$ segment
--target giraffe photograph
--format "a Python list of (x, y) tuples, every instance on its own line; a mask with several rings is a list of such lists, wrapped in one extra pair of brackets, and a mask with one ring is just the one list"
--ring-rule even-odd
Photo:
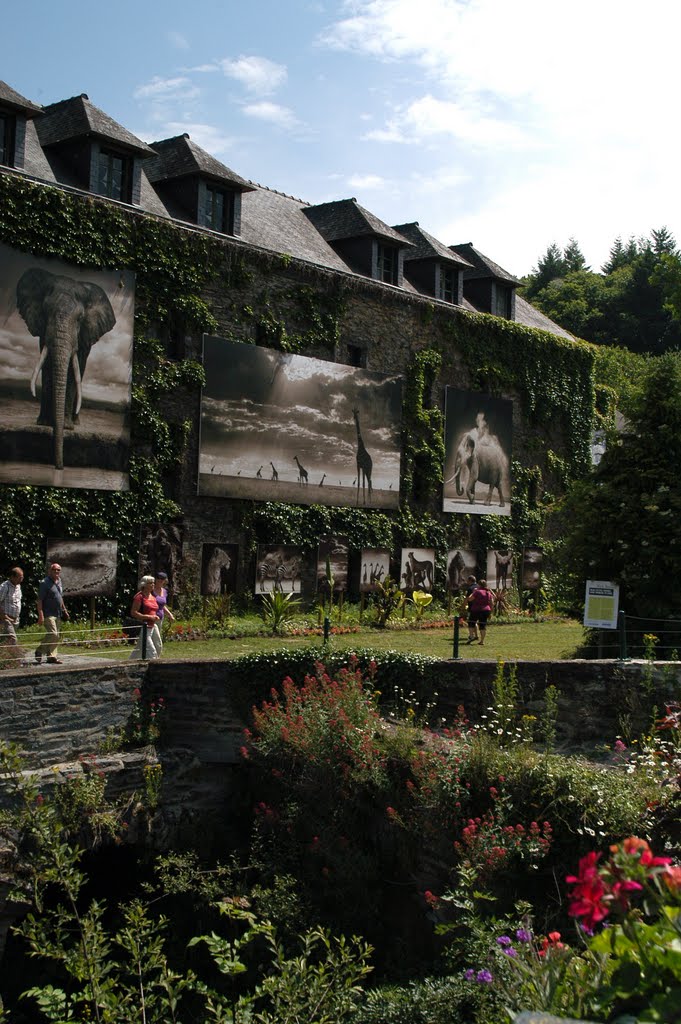
[(203, 362), (207, 381), (202, 392), (199, 455), (198, 491), (199, 495), (306, 504), (376, 508), (398, 508), (399, 500), (402, 378), (310, 357), (286, 353), (206, 335), (203, 340)]
[(333, 589), (335, 593), (347, 591), (348, 579), (348, 565), (350, 546), (349, 538), (345, 536), (330, 535), (319, 539), (317, 563), (317, 589), (320, 594), (328, 598), (327, 565), (327, 558), (333, 580)]
[(443, 511), (452, 512), (506, 516), (511, 515), (510, 474), (513, 402), (486, 394), (445, 387), (445, 457), (443, 499)]
[(367, 593), (376, 592), (378, 582), (384, 583), (386, 578), (390, 576), (390, 552), (384, 549), (366, 548), (361, 551), (359, 593)]

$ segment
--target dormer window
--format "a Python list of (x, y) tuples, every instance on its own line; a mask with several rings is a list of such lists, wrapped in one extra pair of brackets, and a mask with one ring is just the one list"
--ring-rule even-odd
[(15, 144), (15, 134), (16, 116), (5, 111), (0, 110), (0, 164), (6, 166), (14, 166)]
[(206, 185), (203, 207), (203, 214), (200, 218), (200, 225), (218, 232), (231, 234), (233, 230), (233, 220), (234, 194), (227, 190), (211, 185)]
[(109, 149), (101, 148), (98, 155), (98, 169), (95, 192), (109, 198), (125, 202), (130, 202), (132, 171), (132, 160), (128, 157)]
[(437, 298), (443, 301), (451, 303), (455, 303), (457, 299), (458, 272), (446, 265), (440, 264), (438, 286), (438, 293)]
[(507, 319), (513, 319), (513, 289), (495, 281), (494, 286), (493, 306), (492, 313), (499, 317)]
[(378, 280), (388, 284), (397, 285), (399, 281), (399, 251), (398, 247), (386, 244), (381, 242), (376, 242), (376, 272), (374, 276)]

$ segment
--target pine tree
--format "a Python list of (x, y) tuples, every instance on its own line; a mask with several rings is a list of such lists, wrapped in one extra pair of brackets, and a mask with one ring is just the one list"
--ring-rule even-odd
[(607, 275), (612, 273), (616, 270), (626, 265), (628, 261), (626, 251), (621, 236), (618, 236), (610, 250), (609, 258), (602, 266), (601, 270), (603, 274)]
[(574, 238), (570, 238), (568, 244), (563, 252), (563, 259), (568, 272), (580, 271), (589, 269), (586, 264), (585, 259), (577, 242)]

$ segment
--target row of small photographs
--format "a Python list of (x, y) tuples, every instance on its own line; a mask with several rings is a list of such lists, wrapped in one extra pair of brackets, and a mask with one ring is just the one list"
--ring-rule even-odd
[[(272, 592), (301, 592), (303, 584), (314, 584), (322, 594), (332, 580), (334, 593), (348, 590), (350, 555), (350, 543), (347, 537), (331, 536), (320, 540), (316, 564), (313, 568), (301, 547), (275, 544), (258, 546), (254, 589), (256, 594)], [(47, 540), (47, 565), (57, 561), (61, 566), (65, 596), (72, 597), (114, 596), (116, 588), (118, 542), (110, 539)], [(458, 548), (448, 551), (446, 567), (447, 590), (454, 593), (466, 588), (468, 576), (486, 577), (490, 589), (508, 589), (513, 583), (514, 559), (510, 548), (491, 549), (487, 552), (484, 566), (480, 566), (475, 551)], [(201, 569), (201, 595), (208, 596), (236, 593), (237, 586), (238, 545), (226, 543), (205, 543), (202, 550)], [(144, 547), (143, 572), (167, 573), (170, 592), (178, 591), (176, 578), (181, 564), (181, 536), (176, 527), (165, 526), (161, 542)], [(400, 551), (399, 585), (402, 589), (432, 591), (435, 583), (435, 548), (407, 547)], [(361, 551), (358, 565), (355, 569), (355, 585), (360, 593), (372, 593), (390, 574), (391, 554), (387, 549), (367, 548)], [(542, 550), (536, 546), (523, 549), (522, 589), (535, 589), (540, 585)], [(158, 541), (154, 532), (149, 535)]]
[[(458, 547), (448, 552), (446, 569), (447, 591), (454, 593), (464, 590), (470, 577), (486, 578), (489, 589), (507, 589), (513, 585), (514, 554), (510, 548), (487, 550), (484, 568), (480, 566), (476, 552)], [(306, 561), (301, 547), (282, 545), (258, 545), (255, 592), (301, 592), (306, 578)], [(341, 592), (348, 589), (350, 544), (346, 537), (333, 537), (320, 542), (316, 570), (317, 591), (328, 589), (331, 576), (334, 591)], [(404, 591), (421, 590), (432, 593), (435, 585), (435, 548), (402, 548), (400, 555), (399, 585)], [(386, 549), (367, 548), (361, 551), (358, 573), (355, 577), (355, 584), (360, 593), (372, 593), (390, 574), (391, 553)], [(542, 549), (528, 546), (523, 553), (522, 589), (533, 590), (540, 586)]]

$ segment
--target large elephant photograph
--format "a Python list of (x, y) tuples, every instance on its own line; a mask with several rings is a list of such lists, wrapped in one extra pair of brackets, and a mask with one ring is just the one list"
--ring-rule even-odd
[(450, 512), (509, 516), (511, 512), (511, 487), (510, 468), (512, 448), (512, 426), (513, 402), (481, 393), (446, 387), (445, 392), (445, 457), (443, 499), (443, 511)]
[(131, 271), (86, 269), (51, 259), (41, 259), (0, 245), (0, 415), (5, 443), (0, 454), (0, 482), (80, 488), (128, 489), (128, 466), (135, 278)]

